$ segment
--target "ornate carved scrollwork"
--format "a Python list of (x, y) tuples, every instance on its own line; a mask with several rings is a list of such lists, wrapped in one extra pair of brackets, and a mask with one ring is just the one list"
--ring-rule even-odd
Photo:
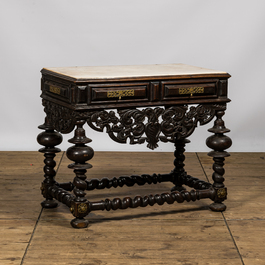
[(176, 106), (164, 109), (160, 107), (154, 108), (147, 108), (142, 110), (136, 109), (128, 109), (118, 110), (118, 118), (114, 111), (96, 111), (88, 113), (89, 116), (87, 120), (88, 125), (95, 130), (102, 132), (106, 127), (106, 131), (113, 140), (120, 143), (126, 143), (127, 139), (129, 139), (131, 144), (139, 144), (147, 142), (147, 148), (154, 149), (159, 146), (157, 145), (158, 141), (168, 142), (173, 142), (175, 136), (180, 139), (186, 138), (191, 135), (198, 123), (201, 125), (205, 124), (211, 121), (214, 116), (216, 108), (221, 107), (216, 105), (199, 105), (195, 107), (191, 106), (189, 109), (188, 106)]
[(191, 135), (198, 124), (203, 125), (209, 122), (213, 119), (216, 110), (223, 110), (226, 108), (225, 104), (203, 104), (188, 107), (187, 105), (165, 108), (161, 107), (140, 109), (121, 109), (116, 112), (112, 110), (108, 111), (104, 110), (96, 111), (76, 111), (54, 103), (44, 100), (43, 103), (49, 122), (56, 131), (63, 133), (69, 133), (74, 129), (76, 121), (82, 119), (86, 120), (89, 126), (93, 129), (97, 131), (103, 132), (105, 128), (111, 139), (119, 143), (126, 143), (129, 138), (129, 144), (141, 144), (147, 141), (147, 147), (151, 149), (158, 148), (158, 141), (167, 142), (174, 142), (174, 138), (183, 139)]
[(56, 131), (63, 133), (67, 133), (71, 132), (74, 128), (77, 114), (75, 111), (57, 104), (51, 102), (46, 100), (43, 100), (43, 102), (44, 110), (47, 116), (49, 122)]

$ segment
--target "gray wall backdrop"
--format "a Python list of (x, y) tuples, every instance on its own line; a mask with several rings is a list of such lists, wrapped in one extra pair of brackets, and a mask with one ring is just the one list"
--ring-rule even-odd
[[(225, 71), (233, 75), (229, 82), (229, 96), (232, 100), (225, 115), (226, 126), (231, 129), (229, 136), (234, 140), (230, 151), (247, 151), (252, 152), (265, 150), (264, 130), (265, 94), (264, 82), (265, 68), (265, 1), (227, 0), (218, 1), (210, 0), (135, 0), (131, 1), (121, 0), (79, 0), (75, 1), (55, 0), (36, 1), (32, 0), (0, 0), (0, 115), (1, 125), (0, 150), (37, 150), (39, 146), (36, 141), (36, 136), (40, 131), (36, 127), (44, 122), (44, 114), (40, 97), (40, 71), (43, 67), (101, 65), (159, 64), (168, 63), (182, 63)], [(93, 139), (91, 146), (98, 151), (149, 151), (145, 145), (136, 146), (122, 145), (111, 141), (106, 134), (95, 132), (87, 128), (87, 136)], [(187, 147), (187, 151), (209, 151), (204, 142), (213, 123), (198, 128), (190, 138), (191, 144)], [(161, 143), (156, 151), (173, 151), (173, 145)], [(66, 141), (71, 137), (65, 134), (61, 147), (64, 151), (70, 144)]]

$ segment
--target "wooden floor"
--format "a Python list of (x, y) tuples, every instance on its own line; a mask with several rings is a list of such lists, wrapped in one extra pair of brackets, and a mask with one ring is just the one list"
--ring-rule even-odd
[[(1, 169), (0, 174), (0, 265), (27, 265), (57, 265), (127, 264), (175, 264), (192, 265), (233, 264), (258, 265), (265, 264), (265, 153), (234, 153), (226, 161), (226, 183), (228, 190), (227, 210), (222, 213), (208, 211), (209, 199), (193, 202), (133, 209), (112, 211), (96, 211), (89, 214), (90, 226), (85, 229), (73, 229), (69, 223), (72, 218), (68, 208), (60, 203), (57, 209), (42, 209), (40, 205), (42, 198), (39, 187), (43, 177), (42, 169), (43, 165), (43, 155), (37, 152), (0, 152)], [(97, 178), (146, 173), (168, 173), (172, 168), (173, 155), (169, 153), (117, 153), (97, 152), (91, 162), (94, 167), (87, 172), (88, 177)], [(92, 201), (108, 198), (150, 194), (168, 192), (172, 186), (169, 182), (157, 185), (135, 186), (131, 188), (121, 188), (89, 192), (88, 197)], [(186, 170), (190, 175), (206, 180), (211, 178), (212, 170), (212, 159), (204, 153), (186, 153)], [(71, 181), (74, 173), (66, 167), (70, 162), (62, 152), (56, 156), (58, 168), (57, 181), (62, 182)]]

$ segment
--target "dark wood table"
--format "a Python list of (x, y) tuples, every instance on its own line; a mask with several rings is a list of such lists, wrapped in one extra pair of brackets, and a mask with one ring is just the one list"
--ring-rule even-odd
[[(83, 67), (42, 68), (41, 95), (46, 116), (44, 124), (38, 127), (44, 131), (37, 136), (38, 143), (44, 147), (39, 150), (45, 155), (44, 178), (41, 189), (45, 200), (41, 203), (44, 208), (52, 208), (57, 206), (55, 199), (69, 207), (74, 217), (70, 224), (76, 228), (83, 228), (88, 226), (88, 220), (83, 218), (92, 211), (99, 210), (112, 210), (150, 206), (158, 204), (200, 200), (198, 199), (209, 198), (214, 202), (209, 206), (212, 211), (224, 211), (227, 207), (222, 203), (227, 197), (227, 189), (224, 184), (224, 159), (230, 154), (226, 151), (231, 145), (233, 141), (223, 133), (229, 132), (224, 123), (223, 118), (229, 98), (227, 96), (227, 81), (230, 76), (229, 73), (180, 64), (162, 65)], [(88, 179), (85, 174), (92, 164), (87, 163), (94, 155), (93, 149), (87, 145), (92, 140), (87, 138), (83, 127), (86, 122), (94, 130), (102, 132), (106, 130), (111, 139), (119, 143), (146, 144), (148, 148), (153, 149), (157, 148), (159, 141), (175, 143), (175, 157), (173, 170), (167, 174), (163, 174), (122, 176), (118, 178)], [(215, 117), (213, 127), (207, 131), (213, 133), (206, 141), (207, 146), (213, 150), (207, 154), (213, 158), (213, 184), (198, 179), (187, 174), (184, 168), (184, 157), (185, 145), (190, 141), (186, 139), (191, 135), (197, 126), (209, 123)], [(173, 183), (171, 191), (157, 195), (137, 196), (133, 198), (127, 197), (112, 200), (108, 199), (94, 202), (85, 197), (86, 191), (97, 189), (158, 183), (168, 181)], [(74, 131), (74, 136), (68, 141), (73, 145), (67, 149), (66, 155), (73, 163), (67, 166), (75, 172), (74, 182), (57, 183), (55, 179), (55, 165), (54, 156), (61, 150), (57, 147), (62, 141), (62, 135)], [(183, 185), (194, 188), (188, 192)]]

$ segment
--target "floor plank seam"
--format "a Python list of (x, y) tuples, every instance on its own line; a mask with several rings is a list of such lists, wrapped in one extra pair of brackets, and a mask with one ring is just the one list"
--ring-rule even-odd
[(65, 151), (63, 151), (61, 158), (59, 162), (56, 170), (56, 174), (57, 174), (60, 166), (64, 157), (65, 153)]
[(23, 265), (24, 261), (25, 258), (31, 243), (36, 230), (38, 224), (41, 217), (42, 211), (43, 213), (43, 208), (42, 208), (39, 215), (37, 220), (36, 222), (30, 238), (26, 248), (20, 264), (21, 265)]
[[(233, 242), (237, 252), (239, 256), (242, 263), (242, 265), (245, 265), (243, 259), (236, 243), (231, 231), (229, 226), (223, 213), (221, 213), (223, 217), (223, 219), (228, 230)], [(199, 157), (197, 152), (195, 152), (195, 153), (197, 157), (201, 167), (208, 182), (210, 182), (206, 173)]]
[[(31, 243), (33, 238), (39, 222), (43, 211), (43, 208), (42, 208), (39, 215), (33, 230), (29, 241), (24, 253), (23, 258), (22, 256), (21, 264), (19, 265), (23, 265), (24, 261), (26, 256)], [(56, 175), (58, 171), (65, 153), (64, 151), (59, 162), (56, 170)]]
[(195, 152), (197, 158), (199, 162), (205, 176), (208, 182), (210, 182), (206, 173), (200, 159), (197, 152)]
[(265, 219), (255, 219), (251, 218), (249, 219), (245, 219), (239, 218), (241, 219), (226, 219), (229, 221), (259, 221), (264, 222), (265, 220)]
[(225, 217), (222, 211), (221, 215), (222, 213), (223, 218), (229, 233), (231, 237), (235, 247), (237, 251), (239, 256), (242, 263), (242, 265), (245, 265), (242, 257), (238, 247), (232, 233)]

